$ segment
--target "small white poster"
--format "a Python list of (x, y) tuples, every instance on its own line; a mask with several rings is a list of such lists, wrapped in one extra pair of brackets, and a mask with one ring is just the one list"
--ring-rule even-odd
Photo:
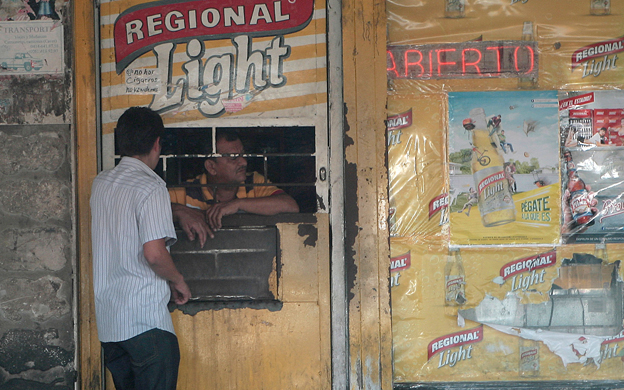
[(161, 82), (160, 73), (160, 69), (148, 68), (127, 68), (125, 71), (126, 78), (125, 79), (125, 94), (132, 94), (141, 95), (148, 94), (159, 94)]
[(30, 21), (26, 22), (8, 21), (0, 23), (0, 75), (49, 74), (58, 74), (64, 72), (63, 25), (58, 21)]

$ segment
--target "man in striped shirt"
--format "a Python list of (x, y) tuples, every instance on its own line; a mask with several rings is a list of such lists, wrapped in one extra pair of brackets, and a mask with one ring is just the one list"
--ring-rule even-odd
[(219, 130), (216, 135), (216, 152), (224, 156), (208, 158), (204, 163), (205, 173), (188, 182), (200, 186), (170, 188), (169, 192), (171, 199), (174, 219), (193, 241), (198, 236), (202, 248), (207, 237), (214, 238), (214, 231), (222, 227), (222, 217), (239, 212), (244, 212), (263, 215), (272, 215), (289, 212), (299, 213), (299, 207), (294, 199), (282, 190), (274, 186), (253, 186), (253, 184), (266, 184), (270, 182), (257, 172), (247, 173), (247, 160), (243, 157), (244, 151), (243, 144), (236, 132), (231, 130)]
[(159, 160), (161, 148), (160, 141), (165, 129), (161, 117), (149, 108), (132, 107), (121, 116), (115, 130), (115, 137), (122, 159), (115, 168), (100, 173), (94, 180), (91, 197), (93, 261), (95, 304), (98, 335), (103, 347), (105, 364), (112, 374), (116, 389), (152, 389), (175, 390), (180, 357), (178, 342), (167, 306), (172, 294), (176, 304), (185, 304), (192, 294), (172, 260), (167, 248), (176, 241), (170, 202), (165, 182), (153, 171)]

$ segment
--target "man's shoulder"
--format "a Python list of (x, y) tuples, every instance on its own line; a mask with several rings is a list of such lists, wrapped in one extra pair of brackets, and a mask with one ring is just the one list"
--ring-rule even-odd
[(269, 182), (263, 175), (256, 171), (252, 171), (254, 172), (248, 173), (247, 177), (247, 181), (251, 181), (253, 183), (262, 183)]
[(254, 172), (248, 173), (245, 184), (247, 197), (252, 198), (256, 198), (267, 197), (273, 195), (279, 194), (285, 192), (274, 185), (258, 186), (254, 186), (254, 184), (271, 184), (270, 180), (266, 179), (263, 175), (255, 171)]
[(149, 194), (160, 188), (167, 188), (164, 180), (158, 176), (155, 172), (146, 170), (131, 164), (124, 164), (123, 161), (115, 167), (111, 169), (100, 172), (93, 181), (93, 186), (117, 187), (125, 189), (127, 191), (134, 191), (142, 193)]
[(176, 203), (185, 204), (189, 204), (189, 198), (195, 201), (203, 202), (207, 202), (203, 193), (203, 188), (198, 185), (202, 184), (206, 182), (205, 174), (200, 174), (194, 178), (187, 180), (184, 185), (180, 186), (173, 186), (168, 188), (169, 192), (172, 202)]

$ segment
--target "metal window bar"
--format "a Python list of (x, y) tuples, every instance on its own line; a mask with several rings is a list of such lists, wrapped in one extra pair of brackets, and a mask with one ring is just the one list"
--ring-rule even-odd
[[(248, 159), (257, 158), (262, 158), (263, 175), (266, 179), (269, 175), (269, 158), (278, 157), (301, 157), (299, 158), (315, 157), (311, 154), (301, 153), (282, 153), (260, 154), (248, 154), (246, 153), (241, 156)], [(198, 159), (204, 159), (212, 157), (234, 156), (234, 154), (218, 154), (203, 155), (195, 154), (173, 155), (161, 155), (161, 159), (163, 162), (163, 174), (166, 178), (168, 170), (169, 160)], [(270, 185), (281, 186), (306, 186), (313, 187), (317, 184), (314, 182), (308, 182), (302, 181), (300, 182), (294, 181), (288, 182), (254, 183), (253, 186), (266, 186)], [(189, 187), (202, 185), (194, 185), (187, 183), (182, 178), (183, 174), (181, 165), (177, 165), (177, 181), (176, 186)]]

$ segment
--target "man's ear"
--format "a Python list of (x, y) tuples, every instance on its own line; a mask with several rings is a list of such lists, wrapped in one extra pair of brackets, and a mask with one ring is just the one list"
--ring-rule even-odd
[(215, 161), (214, 161), (210, 159), (206, 159), (204, 163), (204, 166), (207, 172), (211, 175), (216, 175)]
[(160, 153), (161, 143), (161, 137), (157, 137), (157, 138), (154, 144), (152, 149), (154, 150), (158, 150), (159, 154)]

